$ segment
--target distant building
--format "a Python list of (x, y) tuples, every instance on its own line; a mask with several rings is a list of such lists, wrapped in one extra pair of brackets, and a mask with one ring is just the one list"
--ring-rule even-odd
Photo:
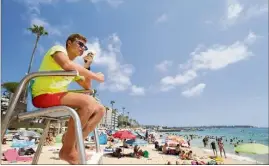
[(116, 110), (116, 114), (115, 112), (113, 115), (112, 110), (110, 107), (106, 112), (104, 116), (98, 126), (99, 127), (105, 127), (111, 129), (113, 129), (117, 127), (118, 125), (118, 117), (119, 115), (117, 111)]

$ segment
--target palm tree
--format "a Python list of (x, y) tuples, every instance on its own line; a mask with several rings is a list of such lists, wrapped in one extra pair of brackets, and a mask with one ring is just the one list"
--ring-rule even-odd
[(107, 112), (109, 109), (109, 107), (105, 106), (106, 111), (105, 118), (105, 125), (107, 128)]
[(7, 82), (0, 85), (10, 93), (15, 93), (17, 86), (18, 88), (19, 83), (17, 82)]
[(34, 24), (32, 27), (26, 29), (28, 30), (32, 32), (32, 33), (36, 35), (36, 39), (34, 48), (32, 54), (28, 69), (27, 73), (28, 75), (31, 69), (34, 56), (37, 46), (39, 40), (41, 36), (49, 35), (48, 34), (48, 33), (44, 28), (43, 26), (39, 26)]
[(125, 123), (129, 123), (129, 112), (127, 112), (127, 116), (128, 114), (127, 118), (127, 122)]
[(112, 109), (113, 111), (113, 106), (115, 103), (116, 102), (112, 100), (111, 102), (110, 100), (111, 107), (112, 105)]
[(124, 116), (125, 107), (122, 107), (123, 113), (123, 121), (125, 119)]
[(112, 110), (113, 115), (114, 113), (114, 122), (113, 126), (114, 124), (114, 130), (115, 128), (115, 119), (116, 113), (115, 112), (113, 113), (113, 109), (114, 111), (113, 106), (115, 103), (115, 101), (111, 100), (113, 101), (110, 101), (111, 106)]
[(98, 96), (97, 90), (95, 89), (93, 89), (93, 97), (96, 98), (94, 97)]

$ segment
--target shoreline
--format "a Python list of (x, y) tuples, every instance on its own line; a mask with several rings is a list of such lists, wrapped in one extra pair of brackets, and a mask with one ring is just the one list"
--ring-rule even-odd
[[(228, 133), (228, 134), (223, 131), (219, 130), (216, 130), (219, 132), (208, 130), (200, 132), (192, 132), (188, 131), (179, 133), (171, 132), (173, 133), (164, 133), (168, 135), (170, 134), (175, 135), (180, 135), (185, 137), (186, 138), (185, 136), (193, 135), (197, 136), (192, 139), (191, 141), (191, 146), (201, 148), (208, 152), (213, 154), (213, 152), (209, 145), (206, 147), (203, 146), (202, 141), (203, 137), (207, 136), (220, 137), (224, 137), (224, 140), (227, 140), (223, 141), (227, 157), (231, 157), (237, 160), (245, 160), (259, 164), (269, 164), (269, 160), (267, 155), (265, 154), (256, 154), (258, 155), (241, 153), (239, 155), (234, 152), (234, 146), (230, 141), (231, 138), (236, 137), (240, 139), (244, 140), (244, 142), (249, 143), (249, 138), (253, 139), (254, 141), (257, 140), (257, 143), (260, 143), (268, 146), (268, 144), (264, 143), (264, 140), (260, 139), (260, 137), (264, 137), (264, 133), (260, 134), (260, 135), (254, 132), (256, 131), (247, 131), (240, 133), (236, 135), (232, 135)], [(246, 133), (248, 132), (248, 133), (252, 132), (258, 135), (256, 135), (256, 137), (248, 137)], [(210, 138), (210, 142), (211, 141), (215, 139)], [(240, 129), (241, 131), (241, 128), (237, 129), (239, 130)], [(219, 155), (219, 150), (218, 153)]]

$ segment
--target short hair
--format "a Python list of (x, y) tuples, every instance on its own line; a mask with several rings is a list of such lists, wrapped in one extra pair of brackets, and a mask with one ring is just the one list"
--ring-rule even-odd
[(66, 43), (66, 48), (69, 40), (72, 42), (76, 40), (76, 39), (83, 40), (86, 44), (87, 40), (86, 37), (82, 36), (84, 35), (78, 34), (72, 34), (67, 38)]

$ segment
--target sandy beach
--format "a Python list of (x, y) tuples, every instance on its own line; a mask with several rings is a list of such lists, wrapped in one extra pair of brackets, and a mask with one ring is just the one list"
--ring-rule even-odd
[[(178, 158), (178, 156), (170, 155), (166, 155), (162, 154), (162, 152), (154, 150), (154, 144), (150, 144), (146, 146), (141, 146), (142, 151), (143, 150), (147, 150), (149, 153), (149, 158), (145, 158), (143, 157), (139, 159), (130, 157), (123, 157), (118, 159), (107, 154), (104, 154), (103, 160), (103, 164), (167, 164), (169, 160), (173, 165), (177, 163), (175, 162), (178, 161), (180, 165), (181, 164), (191, 164), (191, 160), (184, 160), (184, 161)], [(68, 164), (67, 162), (60, 160), (59, 159), (58, 154), (61, 147), (61, 144), (56, 144), (53, 146), (44, 146), (39, 160), (38, 164)], [(203, 157), (207, 157), (213, 154), (204, 151), (200, 148), (195, 147), (191, 147), (191, 149), (198, 158)], [(249, 162), (236, 160), (228, 158), (226, 160), (225, 158), (223, 164), (252, 164)], [(31, 164), (31, 162), (15, 162), (11, 163), (2, 160), (2, 164)], [(7, 142), (7, 145), (2, 145), (2, 152), (3, 152), (8, 149), (10, 149), (10, 142)], [(124, 154), (127, 154), (133, 152), (133, 149), (126, 149), (126, 147), (123, 151)], [(106, 145), (101, 145), (102, 152), (103, 150), (104, 149)], [(208, 161), (211, 159), (201, 159), (204, 161)]]

